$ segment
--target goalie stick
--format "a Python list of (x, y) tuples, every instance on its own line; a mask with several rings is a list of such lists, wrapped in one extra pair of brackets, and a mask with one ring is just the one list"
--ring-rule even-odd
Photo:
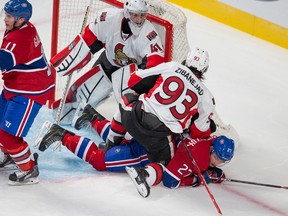
[(216, 201), (207, 184), (203, 176), (199, 167), (194, 159), (191, 154), (191, 153), (188, 148), (184, 141), (184, 137), (183, 134), (180, 134), (181, 138), (181, 141), (188, 155), (191, 160), (192, 164), (196, 167), (198, 173), (197, 173), (199, 177), (201, 180), (201, 181), (205, 187), (210, 197), (210, 198), (214, 205), (219, 215), (223, 215), (219, 206)]
[[(68, 93), (69, 87), (73, 73), (69, 73), (67, 78), (63, 91), (60, 103), (55, 119), (54, 123), (57, 124), (59, 124), (61, 116), (66, 99)], [(34, 147), (38, 147), (40, 144), (44, 136), (52, 126), (52, 122), (48, 121), (45, 121), (38, 134), (35, 141)], [(90, 12), (90, 8), (93, 0), (90, 0), (89, 5), (87, 6), (85, 14), (81, 28), (80, 34), (82, 34), (87, 23), (88, 17)], [(61, 144), (60, 142), (56, 142), (54, 148), (54, 150), (60, 149), (58, 150), (61, 151)]]

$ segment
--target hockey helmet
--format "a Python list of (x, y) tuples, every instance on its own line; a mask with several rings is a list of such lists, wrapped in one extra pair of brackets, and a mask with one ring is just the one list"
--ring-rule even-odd
[(185, 65), (190, 68), (190, 67), (194, 68), (202, 74), (206, 72), (208, 70), (209, 64), (209, 56), (207, 51), (202, 50), (198, 48), (194, 48), (188, 53), (185, 61)]
[(127, 0), (124, 5), (124, 14), (125, 18), (129, 19), (130, 17), (129, 13), (136, 13), (134, 14), (143, 13), (148, 13), (149, 6), (147, 2), (144, 0)]
[(226, 161), (230, 161), (233, 157), (234, 153), (234, 141), (231, 139), (230, 139), (225, 136), (218, 136), (213, 142), (213, 147), (211, 152), (214, 152), (217, 156), (220, 159), (226, 162)]
[(144, 14), (148, 13), (149, 7), (148, 3), (144, 0), (127, 0), (124, 4), (124, 17), (129, 21), (129, 25), (133, 34), (138, 35), (145, 21), (146, 17), (145, 18), (142, 23), (138, 24), (134, 22), (131, 18), (131, 13), (136, 14)]
[(26, 0), (11, 0), (7, 2), (4, 7), (4, 11), (9, 14), (10, 14), (15, 17), (15, 21), (18, 21), (20, 18), (24, 18), (25, 19), (25, 23), (28, 22), (32, 15), (32, 5)]

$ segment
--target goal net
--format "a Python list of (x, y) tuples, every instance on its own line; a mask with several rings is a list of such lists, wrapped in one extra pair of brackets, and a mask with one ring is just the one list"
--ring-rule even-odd
[[(51, 57), (68, 45), (75, 37), (76, 35), (80, 33), (87, 6), (90, 5), (90, 12), (87, 20), (87, 24), (93, 22), (99, 12), (104, 8), (113, 7), (123, 8), (123, 3), (126, 0), (54, 0), (53, 3), (52, 39), (51, 52)], [(153, 23), (161, 38), (165, 51), (165, 61), (175, 60), (174, 61), (182, 62), (185, 58), (190, 49), (187, 38), (186, 29), (186, 18), (183, 12), (177, 7), (163, 0), (147, 0), (148, 4), (150, 5), (148, 19)], [(60, 97), (64, 86), (66, 77), (62, 77), (56, 76), (56, 100)], [(99, 55), (96, 54), (89, 64), (79, 73), (73, 75), (71, 84), (86, 71), (91, 68)]]

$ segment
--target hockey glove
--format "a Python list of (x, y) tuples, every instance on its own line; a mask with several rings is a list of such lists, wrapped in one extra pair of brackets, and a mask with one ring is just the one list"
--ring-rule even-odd
[(206, 172), (210, 172), (209, 176), (211, 180), (212, 183), (216, 183), (219, 184), (223, 182), (226, 177), (225, 174), (222, 169), (215, 167), (211, 168), (208, 168), (210, 169)]
[[(223, 182), (225, 178), (225, 174), (220, 168), (214, 167), (212, 168), (210, 168), (206, 171), (202, 173), (202, 175), (208, 185), (210, 183), (215, 183), (219, 184)], [(194, 178), (194, 182), (192, 183), (192, 187), (196, 187), (200, 185), (201, 184), (201, 180), (199, 176), (197, 175), (195, 175)]]
[[(201, 183), (201, 178), (197, 175), (194, 176), (194, 181), (191, 186), (194, 187), (196, 187), (200, 185)], [(211, 181), (211, 180), (209, 176), (208, 171), (206, 171), (202, 173), (202, 175), (208, 185)]]

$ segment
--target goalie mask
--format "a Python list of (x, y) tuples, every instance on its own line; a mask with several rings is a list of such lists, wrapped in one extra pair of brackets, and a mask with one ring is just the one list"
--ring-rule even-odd
[(24, 18), (25, 19), (25, 23), (29, 21), (32, 15), (32, 5), (26, 0), (10, 0), (5, 4), (4, 9), (5, 12), (15, 17), (15, 22), (17, 22), (20, 18)]
[(146, 1), (144, 0), (127, 0), (125, 4), (124, 5), (124, 17), (128, 20), (129, 26), (133, 34), (137, 36), (139, 34), (144, 23), (145, 22), (149, 7)]
[(189, 68), (193, 68), (200, 72), (201, 77), (208, 69), (209, 65), (209, 56), (207, 51), (202, 50), (198, 48), (194, 48), (191, 52), (189, 52), (186, 58), (185, 62), (185, 66), (186, 66)]

